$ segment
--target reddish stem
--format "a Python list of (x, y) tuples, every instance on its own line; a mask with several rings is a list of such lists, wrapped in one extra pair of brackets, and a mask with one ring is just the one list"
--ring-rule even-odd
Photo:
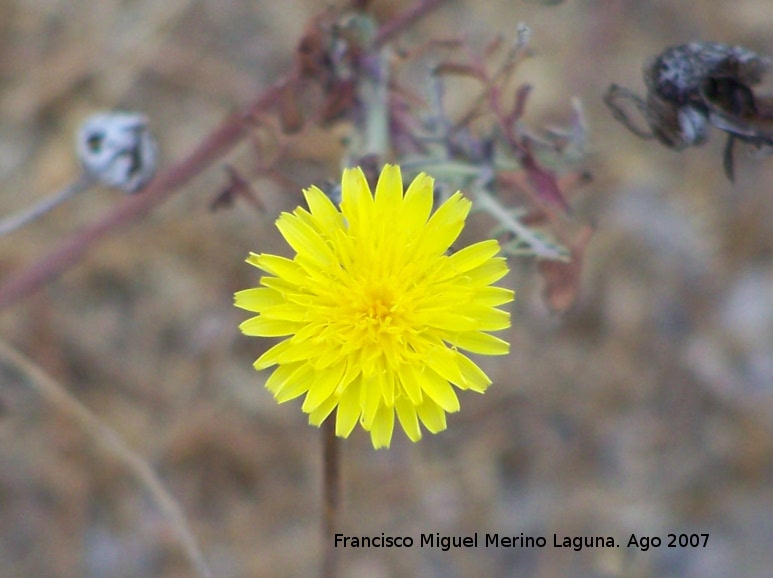
[[(64, 242), (49, 254), (13, 276), (0, 286), (0, 310), (10, 306), (21, 298), (34, 292), (77, 263), (85, 254), (89, 248), (105, 237), (128, 225), (143, 216), (172, 195), (174, 191), (202, 172), (238, 144), (246, 134), (245, 127), (251, 118), (277, 103), (286, 84), (292, 75), (271, 87), (259, 98), (244, 108), (241, 112), (230, 116), (185, 158), (159, 175), (141, 194), (128, 198), (110, 213)], [(422, 0), (413, 7), (382, 26), (375, 41), (377, 46), (381, 46), (409, 25), (426, 15), (441, 4), (444, 0)]]
[(6, 308), (21, 298), (35, 291), (78, 262), (90, 247), (106, 236), (133, 222), (148, 213), (156, 206), (171, 196), (175, 190), (202, 172), (236, 145), (244, 136), (245, 117), (257, 108), (265, 107), (276, 99), (283, 83), (278, 83), (263, 94), (261, 98), (246, 108), (245, 113), (231, 115), (185, 158), (159, 175), (142, 193), (129, 197), (110, 213), (64, 242), (49, 254), (12, 277), (0, 286), (0, 309)]
[(422, 0), (410, 9), (398, 15), (388, 22), (381, 26), (376, 37), (375, 42), (376, 46), (382, 46), (414, 22), (422, 18), (432, 11), (440, 6), (446, 0)]
[(335, 546), (335, 535), (338, 528), (340, 493), (340, 459), (339, 452), (340, 444), (335, 432), (335, 419), (327, 418), (321, 427), (321, 433), (323, 445), (323, 500), (322, 533), (322, 549), (323, 553), (321, 573), (321, 578), (335, 578), (338, 574), (338, 550)]

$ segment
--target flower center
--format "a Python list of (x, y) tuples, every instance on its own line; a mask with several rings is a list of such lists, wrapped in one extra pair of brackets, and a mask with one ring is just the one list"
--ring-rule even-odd
[(391, 341), (395, 335), (402, 331), (404, 324), (400, 308), (395, 297), (395, 289), (388, 284), (375, 284), (368, 287), (362, 287), (359, 297), (352, 300), (350, 312), (353, 325), (361, 331), (360, 338), (363, 342), (384, 345), (384, 339)]
[(376, 325), (387, 326), (391, 324), (394, 305), (394, 299), (391, 291), (383, 287), (376, 287), (367, 292), (362, 313), (368, 324), (372, 326)]

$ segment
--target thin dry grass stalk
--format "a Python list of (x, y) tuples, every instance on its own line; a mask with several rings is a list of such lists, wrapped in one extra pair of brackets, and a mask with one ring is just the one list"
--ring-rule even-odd
[(157, 505), (177, 535), (188, 559), (198, 578), (211, 578), (212, 574), (181, 509), (175, 499), (166, 489), (158, 476), (145, 460), (128, 446), (116, 431), (103, 422), (73, 396), (60, 384), (24, 355), (0, 339), (0, 364), (12, 372), (21, 376), (23, 382), (54, 408), (77, 424), (94, 443), (118, 462), (124, 465)]

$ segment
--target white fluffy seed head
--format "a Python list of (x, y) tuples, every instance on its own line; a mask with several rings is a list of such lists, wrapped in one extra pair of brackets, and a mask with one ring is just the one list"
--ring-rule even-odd
[(147, 118), (140, 114), (124, 112), (97, 113), (87, 119), (80, 128), (77, 135), (77, 154), (85, 172), (104, 185), (115, 187), (130, 193), (138, 191), (148, 183), (155, 173), (158, 162), (158, 148), (155, 140), (149, 131)]

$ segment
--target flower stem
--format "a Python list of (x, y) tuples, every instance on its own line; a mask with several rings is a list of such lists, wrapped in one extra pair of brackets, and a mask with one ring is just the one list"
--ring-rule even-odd
[(8, 234), (35, 220), (77, 194), (86, 190), (92, 186), (95, 182), (94, 178), (84, 173), (76, 180), (62, 189), (33, 206), (29, 208), (13, 214), (0, 220), (0, 236)]
[(382, 160), (386, 155), (390, 146), (389, 139), (389, 94), (388, 89), (389, 75), (388, 56), (385, 50), (378, 54), (371, 60), (371, 69), (369, 73), (364, 75), (360, 87), (360, 95), (365, 113), (361, 150), (366, 154), (375, 154)]
[(323, 560), (321, 578), (334, 578), (337, 574), (337, 551), (334, 539), (338, 523), (339, 489), (340, 482), (339, 459), (339, 441), (335, 434), (335, 420), (329, 418), (321, 425), (323, 449), (323, 510), (322, 533)]

